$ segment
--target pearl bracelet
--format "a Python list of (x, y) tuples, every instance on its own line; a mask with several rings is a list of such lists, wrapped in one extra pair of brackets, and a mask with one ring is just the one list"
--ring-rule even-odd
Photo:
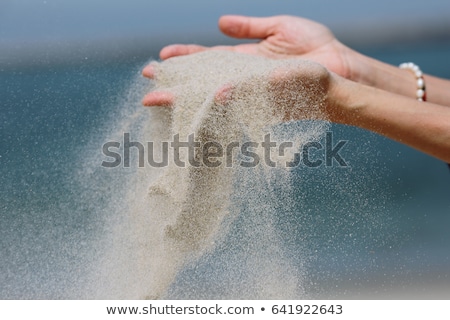
[(399, 68), (403, 69), (407, 69), (413, 72), (416, 78), (416, 82), (417, 86), (416, 96), (418, 101), (426, 101), (426, 93), (425, 84), (423, 76), (423, 73), (419, 67), (415, 64), (411, 62), (407, 62), (409, 63), (403, 63), (399, 65)]

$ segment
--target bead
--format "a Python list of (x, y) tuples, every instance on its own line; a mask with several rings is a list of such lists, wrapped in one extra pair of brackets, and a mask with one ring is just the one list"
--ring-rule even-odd
[(425, 88), (424, 87), (424, 82), (423, 78), (418, 78), (417, 81), (417, 87), (421, 89)]
[(423, 99), (423, 98), (425, 94), (424, 90), (420, 89), (418, 89), (416, 93), (417, 98), (419, 99)]
[(407, 69), (411, 71), (414, 75), (416, 78), (416, 83), (417, 87), (416, 96), (418, 101), (426, 101), (425, 81), (424, 81), (423, 77), (423, 73), (420, 68), (420, 67), (415, 64), (411, 62), (407, 62), (399, 65), (400, 69)]

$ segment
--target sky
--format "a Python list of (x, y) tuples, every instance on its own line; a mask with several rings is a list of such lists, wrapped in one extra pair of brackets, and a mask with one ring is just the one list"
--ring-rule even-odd
[(0, 53), (0, 62), (14, 58), (17, 52), (34, 51), (39, 52), (44, 47), (56, 50), (76, 45), (87, 44), (92, 47), (100, 43), (122, 42), (128, 45), (156, 41), (161, 42), (196, 42), (203, 37), (215, 38), (219, 42), (224, 39), (217, 28), (217, 19), (224, 14), (240, 14), (258, 16), (267, 16), (279, 14), (288, 14), (306, 17), (326, 24), (340, 36), (358, 35), (363, 40), (369, 30), (381, 30), (378, 34), (388, 35), (389, 26), (405, 26), (406, 31), (430, 24), (443, 23), (447, 20), (450, 13), (450, 0), (378, 0), (374, 1), (338, 0), (229, 0), (225, 1), (209, 0), (130, 0), (126, 1), (98, 0), (0, 0), (0, 46), (4, 49)]

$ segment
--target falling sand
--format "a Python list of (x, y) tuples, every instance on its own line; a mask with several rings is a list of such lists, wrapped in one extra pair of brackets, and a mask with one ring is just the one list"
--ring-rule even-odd
[[(199, 260), (208, 261), (208, 257), (214, 250), (220, 257), (220, 267), (231, 279), (222, 279), (223, 287), (217, 289), (217, 298), (301, 298), (303, 293), (302, 283), (304, 275), (301, 261), (292, 262), (283, 249), (276, 228), (275, 213), (279, 210), (289, 210), (293, 205), (290, 171), (285, 164), (293, 160), (294, 154), (302, 144), (321, 138), (329, 126), (327, 121), (307, 121), (303, 124), (279, 129), (279, 125), (300, 117), (323, 118), (324, 90), (320, 79), (309, 78), (306, 82), (297, 77), (290, 81), (291, 69), (308, 74), (315, 64), (299, 60), (279, 61), (229, 52), (209, 51), (153, 63), (156, 76), (150, 89), (173, 92), (176, 98), (174, 107), (141, 108), (121, 122), (117, 135), (132, 130), (140, 132), (131, 137), (145, 145), (147, 141), (153, 143), (152, 159), (157, 162), (168, 156), (168, 165), (158, 168), (148, 164), (123, 174), (121, 178), (122, 189), (126, 194), (122, 203), (110, 202), (110, 209), (120, 213), (114, 222), (110, 222), (99, 267), (93, 271), (93, 287), (87, 295), (100, 298), (119, 299), (131, 299), (181, 297), (170, 288), (175, 282), (185, 281), (179, 274)], [(270, 159), (276, 167), (268, 165), (262, 144), (267, 134), (279, 145), (281, 140), (293, 143), (281, 153), (271, 147)], [(202, 293), (205, 283), (185, 283), (185, 297), (209, 298)], [(196, 144), (193, 153), (186, 147), (174, 151), (171, 143), (176, 139), (187, 142), (191, 134)], [(136, 102), (136, 97), (149, 90), (148, 86), (134, 86), (127, 103)], [(242, 221), (238, 227), (234, 223), (239, 216)], [(275, 82), (283, 78), (283, 87)], [(164, 141), (169, 149), (163, 152)], [(198, 271), (207, 274), (208, 270)]]

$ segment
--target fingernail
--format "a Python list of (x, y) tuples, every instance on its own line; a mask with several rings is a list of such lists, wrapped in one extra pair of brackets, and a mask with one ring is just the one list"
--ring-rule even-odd
[(143, 70), (142, 72), (143, 76), (153, 79), (155, 75), (155, 71), (153, 66), (151, 65), (147, 65)]

